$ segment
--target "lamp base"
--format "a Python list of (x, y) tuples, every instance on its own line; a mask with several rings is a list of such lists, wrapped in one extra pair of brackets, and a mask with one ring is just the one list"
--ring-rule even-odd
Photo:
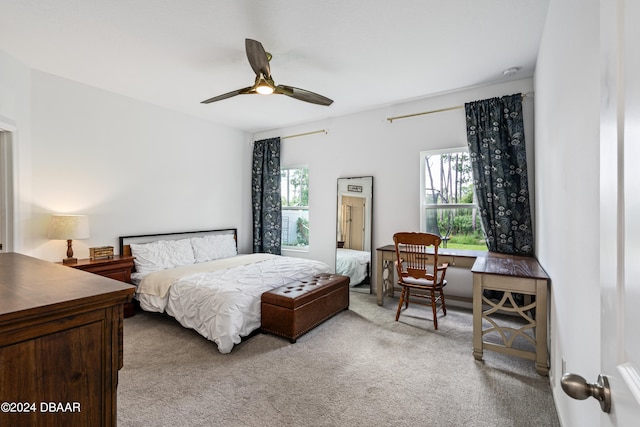
[(77, 263), (77, 258), (71, 257), (69, 257), (62, 260), (63, 265), (64, 264), (73, 264)]

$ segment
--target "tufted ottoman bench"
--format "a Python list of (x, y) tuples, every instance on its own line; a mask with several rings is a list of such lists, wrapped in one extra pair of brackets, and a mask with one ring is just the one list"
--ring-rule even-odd
[(263, 332), (275, 334), (289, 339), (291, 343), (295, 343), (297, 338), (337, 313), (348, 308), (349, 304), (349, 277), (335, 274), (319, 274), (306, 279), (273, 289), (261, 295), (261, 328)]

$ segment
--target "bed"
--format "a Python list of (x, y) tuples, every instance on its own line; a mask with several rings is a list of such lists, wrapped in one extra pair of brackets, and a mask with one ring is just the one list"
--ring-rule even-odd
[(332, 272), (327, 264), (312, 260), (267, 254), (237, 254), (237, 229), (224, 229), (202, 231), (129, 236), (120, 237), (120, 254), (135, 256), (135, 269), (131, 279), (136, 288), (135, 297), (144, 311), (165, 313), (173, 317), (184, 327), (193, 329), (206, 338), (216, 343), (220, 353), (229, 353), (243, 338), (249, 336), (260, 328), (260, 299), (263, 292), (318, 274)]
[(364, 282), (369, 277), (370, 269), (371, 256), (370, 252), (341, 248), (337, 248), (336, 259), (336, 274), (339, 274), (349, 276), (350, 280), (350, 286), (355, 286)]

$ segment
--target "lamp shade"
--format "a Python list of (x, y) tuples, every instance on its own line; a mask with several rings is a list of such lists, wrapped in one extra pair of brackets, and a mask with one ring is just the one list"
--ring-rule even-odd
[(65, 240), (86, 239), (90, 237), (88, 215), (52, 215), (48, 231), (48, 239)]

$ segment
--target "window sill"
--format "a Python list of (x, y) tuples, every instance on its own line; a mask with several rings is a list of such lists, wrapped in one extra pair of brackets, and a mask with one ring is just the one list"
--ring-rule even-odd
[(303, 253), (308, 253), (309, 251), (309, 247), (281, 247), (281, 252)]
[(488, 251), (473, 250), (465, 249), (454, 249), (444, 248), (440, 247), (438, 251), (439, 255), (446, 255), (460, 257), (467, 257), (471, 258), (484, 257), (487, 255)]

